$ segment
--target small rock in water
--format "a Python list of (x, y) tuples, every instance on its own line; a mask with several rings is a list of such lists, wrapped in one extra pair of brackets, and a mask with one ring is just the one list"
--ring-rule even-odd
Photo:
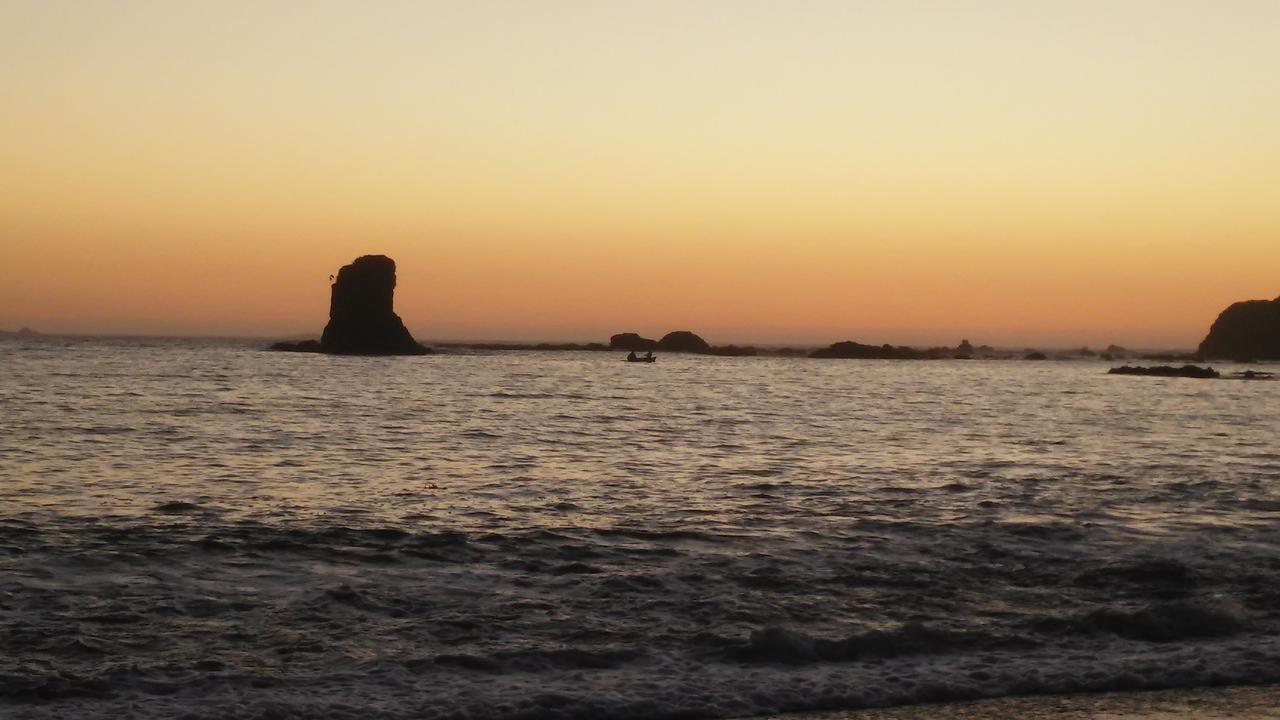
[(173, 501), (160, 504), (154, 507), (153, 510), (161, 513), (176, 514), (196, 511), (201, 508), (197, 504), (183, 501)]
[(1247, 370), (1247, 371), (1232, 373), (1233, 378), (1248, 380), (1271, 380), (1275, 379), (1275, 374), (1271, 372)]
[(309, 352), (318, 353), (322, 352), (320, 342), (316, 340), (305, 340), (296, 343), (284, 341), (273, 343), (269, 348), (270, 350), (288, 352)]

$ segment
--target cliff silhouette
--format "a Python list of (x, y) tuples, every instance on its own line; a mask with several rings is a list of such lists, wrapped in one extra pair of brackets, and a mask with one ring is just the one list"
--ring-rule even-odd
[(1205, 359), (1256, 360), (1280, 360), (1280, 297), (1273, 300), (1251, 300), (1234, 303), (1224, 310), (1213, 323), (1207, 335), (1200, 345), (1198, 354)]

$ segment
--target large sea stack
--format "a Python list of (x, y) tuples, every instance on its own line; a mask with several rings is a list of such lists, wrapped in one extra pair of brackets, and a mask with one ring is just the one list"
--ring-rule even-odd
[(1208, 334), (1199, 347), (1199, 356), (1208, 359), (1217, 358), (1239, 360), (1280, 360), (1280, 297), (1273, 300), (1253, 300), (1234, 303), (1222, 312), (1211, 327)]
[(419, 355), (429, 353), (427, 349), (415, 341), (393, 309), (393, 295), (396, 284), (395, 263), (391, 258), (380, 255), (365, 255), (340, 269), (331, 287), (330, 319), (324, 330), (319, 346), (321, 352), (335, 354), (368, 355)]

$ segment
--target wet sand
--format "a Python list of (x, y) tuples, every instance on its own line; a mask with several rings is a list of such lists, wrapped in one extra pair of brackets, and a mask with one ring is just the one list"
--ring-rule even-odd
[(775, 716), (772, 720), (1016, 720), (1023, 719), (1084, 720), (1280, 720), (1280, 684), (1254, 687), (1233, 687), (1104, 694), (1014, 697), (972, 702), (906, 706), (881, 710), (844, 711)]

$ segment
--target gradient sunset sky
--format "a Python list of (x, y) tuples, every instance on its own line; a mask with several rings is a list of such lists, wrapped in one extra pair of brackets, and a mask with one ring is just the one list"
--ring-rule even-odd
[(1280, 2), (1089, 1), (787, 2), (24, 2), (9, 0), (0, 10), (0, 326), (66, 332), (271, 335), (318, 334), (327, 316), (328, 276), (359, 254), (386, 253), (399, 262), (397, 310), (420, 339), (603, 340), (612, 332), (693, 329), (713, 342), (953, 344), (1195, 346), (1219, 311), (1234, 300), (1280, 296)]

